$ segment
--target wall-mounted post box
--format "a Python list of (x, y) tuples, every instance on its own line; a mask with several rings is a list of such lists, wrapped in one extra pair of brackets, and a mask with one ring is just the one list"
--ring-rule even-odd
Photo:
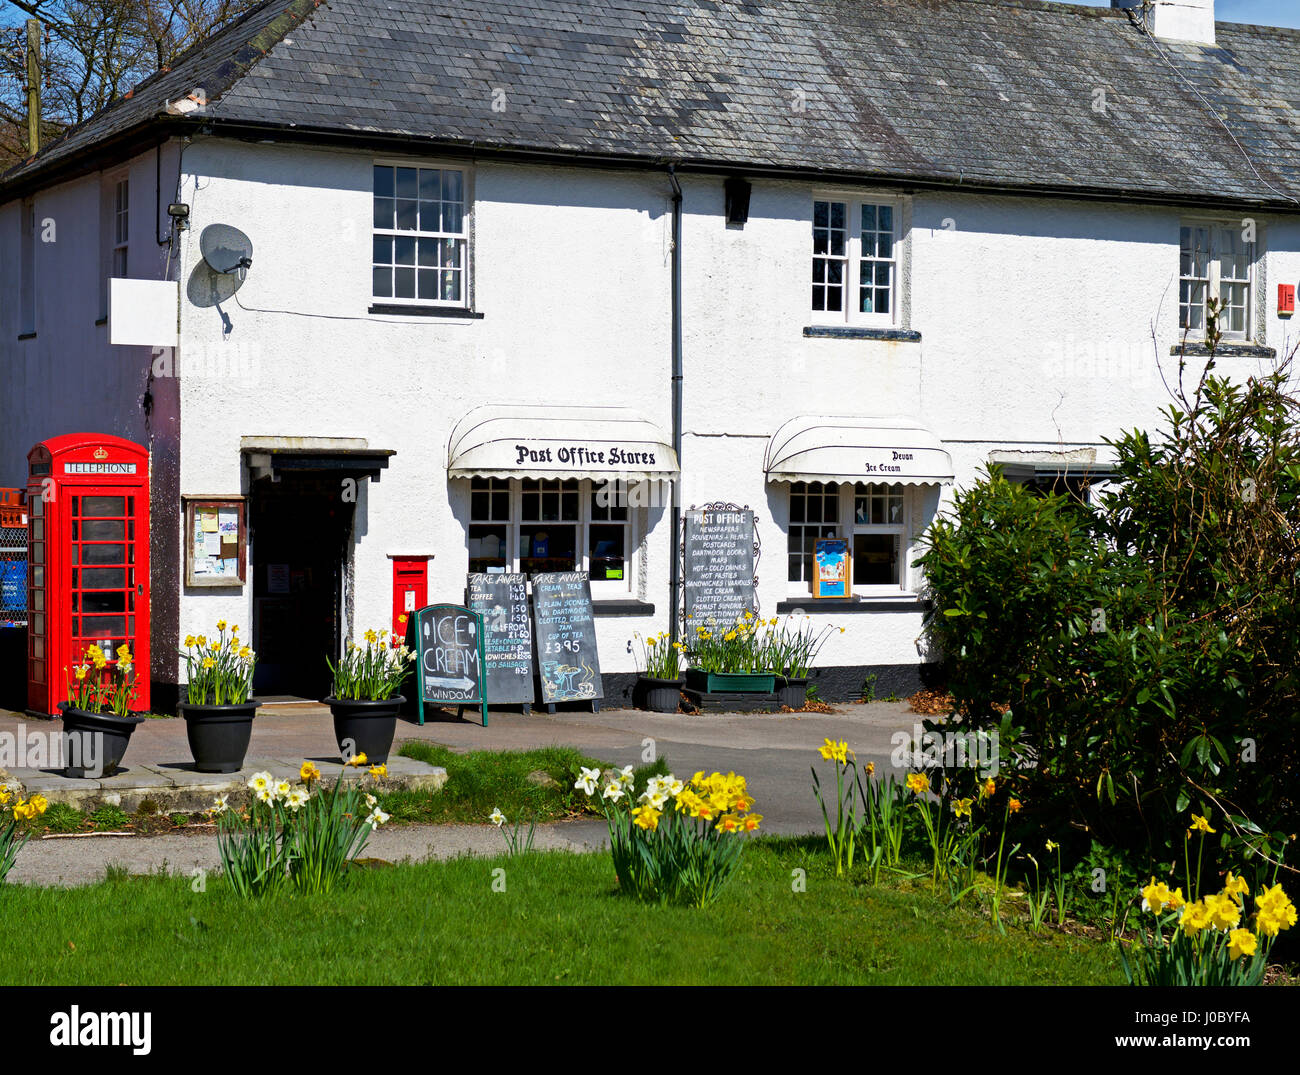
[[(427, 556), (393, 557), (393, 594), (392, 631), (396, 638), (405, 639), (408, 625), (413, 621), (413, 612), (428, 605), (428, 560), (432, 557)], [(408, 623), (399, 622), (404, 615)]]

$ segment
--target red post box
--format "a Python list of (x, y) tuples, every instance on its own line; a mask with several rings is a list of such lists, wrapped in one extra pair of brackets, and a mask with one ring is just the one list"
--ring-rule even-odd
[(66, 701), (68, 673), (91, 643), (99, 645), (110, 660), (125, 641), (134, 657), (137, 694), (131, 709), (147, 712), (150, 700), (149, 535), (149, 456), (146, 448), (118, 438), (100, 434), (69, 434), (44, 441), (29, 451), (28, 706), (33, 712), (57, 716), (59, 702)]
[[(415, 611), (427, 605), (427, 568), (428, 556), (414, 557), (393, 557), (393, 597), (392, 628), (393, 636), (400, 640), (406, 637), (408, 625)], [(407, 623), (399, 622), (402, 616), (407, 617)]]

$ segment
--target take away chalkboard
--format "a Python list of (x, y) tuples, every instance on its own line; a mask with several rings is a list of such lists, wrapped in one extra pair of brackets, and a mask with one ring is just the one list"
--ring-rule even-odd
[(684, 514), (684, 611), (691, 625), (729, 627), (742, 619), (745, 611), (755, 611), (754, 574), (754, 512), (742, 509), (738, 510), (705, 508), (687, 510)]
[(532, 630), (527, 591), (527, 576), (523, 574), (475, 574), (467, 576), (467, 605), (482, 616), (486, 675), (487, 700), (494, 704), (524, 704), (526, 713), (534, 700)]
[(424, 724), (424, 705), (428, 702), (457, 705), (459, 714), (468, 705), (480, 706), (483, 726), (488, 724), (485, 684), (484, 632), (481, 615), (470, 608), (455, 605), (441, 604), (426, 607), (415, 612), (419, 702), (419, 723)]
[(595, 711), (603, 693), (589, 580), (587, 572), (536, 573), (532, 576), (535, 632), (542, 700), (553, 713), (555, 702), (590, 701)]

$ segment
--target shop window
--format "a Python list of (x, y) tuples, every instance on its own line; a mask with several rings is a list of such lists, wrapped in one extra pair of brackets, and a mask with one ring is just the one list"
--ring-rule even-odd
[(906, 500), (904, 488), (901, 484), (859, 483), (854, 487), (853, 561), (852, 566), (854, 591), (869, 587), (904, 588), (906, 569), (903, 559), (906, 545)]
[(1180, 228), (1180, 277), (1179, 328), (1191, 335), (1203, 337), (1206, 329), (1207, 305), (1211, 300), (1220, 303), (1218, 329), (1226, 339), (1250, 339), (1254, 263), (1256, 255), (1256, 244), (1246, 239), (1247, 233), (1239, 222), (1190, 222)]
[(830, 198), (813, 201), (812, 256), (812, 312), (819, 320), (881, 325), (894, 324), (898, 302), (898, 209), (893, 203)]
[(590, 481), (567, 480), (473, 478), (470, 493), (469, 570), (474, 573), (515, 572), (526, 573), (583, 570), (589, 572), (594, 595), (616, 596), (627, 592), (631, 578), (630, 562), (633, 543), (629, 506), (593, 488)]
[(373, 171), (373, 228), (372, 289), (373, 297), (429, 305), (468, 307), (467, 265), (468, 249), (466, 173), (461, 169), (375, 164)]
[(852, 554), (852, 580), (854, 594), (885, 596), (908, 591), (909, 527), (910, 490), (900, 484), (865, 483), (849, 484), (802, 482), (790, 486), (788, 549), (788, 591), (791, 596), (810, 596), (815, 542), (821, 538), (843, 538), (849, 541)]
[(815, 541), (819, 538), (839, 537), (840, 491), (837, 483), (799, 482), (792, 485), (790, 493), (790, 520), (788, 538), (788, 579), (792, 589), (811, 593), (812, 566)]

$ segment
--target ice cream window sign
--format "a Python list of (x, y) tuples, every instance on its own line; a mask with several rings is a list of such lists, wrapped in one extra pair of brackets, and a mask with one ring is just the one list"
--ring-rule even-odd
[(813, 598), (851, 597), (850, 555), (847, 541), (843, 539), (819, 539), (814, 543)]

